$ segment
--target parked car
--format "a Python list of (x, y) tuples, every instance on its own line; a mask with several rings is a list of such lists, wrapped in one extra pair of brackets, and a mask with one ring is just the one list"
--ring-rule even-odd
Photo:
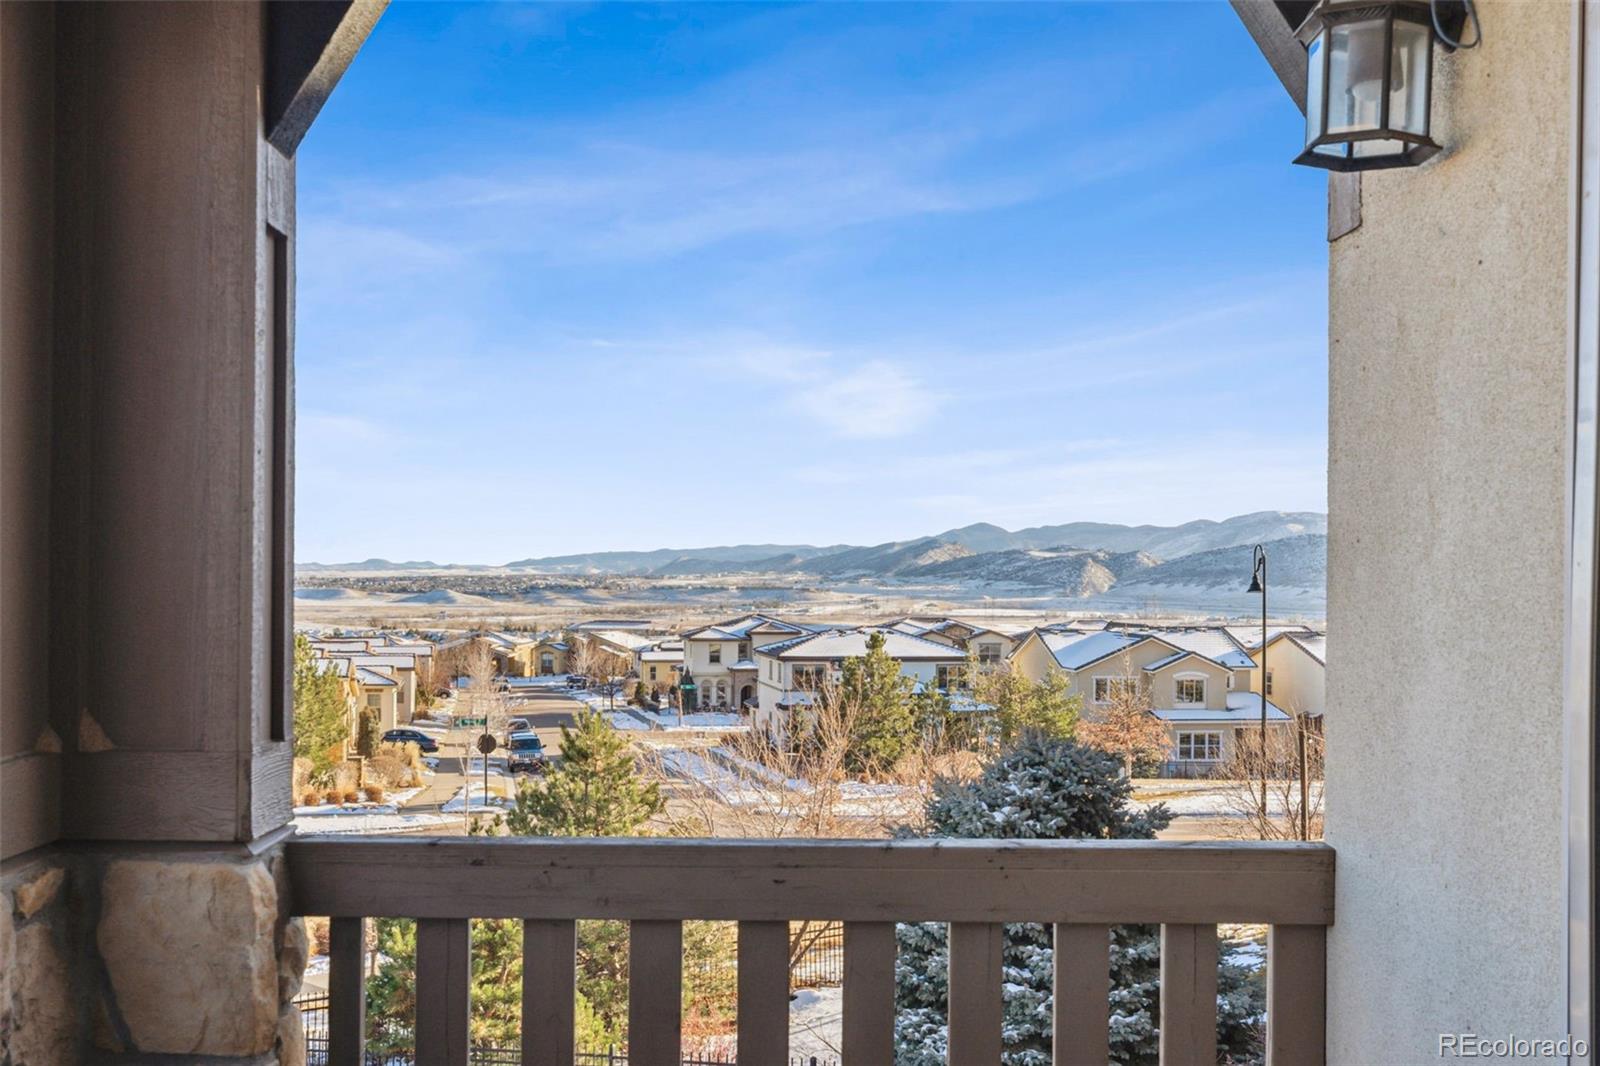
[(386, 731), (382, 736), (382, 742), (398, 744), (411, 743), (417, 744), (420, 750), (425, 753), (436, 753), (439, 749), (438, 741), (433, 737), (419, 730), (403, 728), (397, 728)]
[(531, 730), (531, 726), (527, 718), (515, 717), (509, 720), (506, 727), (506, 731), (508, 736), (513, 733), (522, 732), (527, 732)]
[(577, 689), (586, 688), (589, 683), (589, 679), (583, 675), (568, 675), (566, 685), (569, 689)]
[(508, 768), (512, 773), (525, 772), (541, 773), (546, 764), (546, 755), (540, 738), (534, 732), (515, 732), (510, 735), (507, 747)]

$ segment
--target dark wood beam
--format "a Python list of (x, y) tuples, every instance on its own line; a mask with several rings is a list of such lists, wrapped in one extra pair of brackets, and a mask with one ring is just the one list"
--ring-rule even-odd
[(268, 141), (287, 156), (293, 153), (388, 4), (388, 0), (279, 0), (266, 4), (267, 34), (265, 121)]
[(1294, 35), (1295, 28), (1279, 5), (1271, 0), (1231, 0), (1232, 7), (1298, 108), (1305, 112), (1306, 52)]

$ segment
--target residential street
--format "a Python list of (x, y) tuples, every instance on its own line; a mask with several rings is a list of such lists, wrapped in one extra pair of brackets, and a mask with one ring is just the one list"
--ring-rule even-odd
[[(440, 747), (436, 771), (426, 788), (402, 807), (407, 813), (435, 813), (466, 784), (466, 759), (477, 756), (474, 745), (481, 732), (477, 728), (448, 730), (439, 735)], [(584, 704), (568, 695), (562, 689), (524, 689), (513, 694), (510, 715), (527, 719), (544, 744), (549, 757), (554, 758), (560, 754), (560, 726), (574, 724), (576, 713), (583, 709)], [(491, 759), (491, 766), (503, 756), (498, 752)]]

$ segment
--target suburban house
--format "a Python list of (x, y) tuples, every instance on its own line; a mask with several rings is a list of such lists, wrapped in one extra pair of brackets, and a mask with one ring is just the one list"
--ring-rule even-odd
[(691, 630), (683, 634), (683, 675), (694, 683), (693, 706), (704, 710), (753, 707), (757, 699), (755, 647), (811, 633), (809, 628), (758, 614), (751, 614), (727, 621)]
[(1018, 638), (1012, 634), (949, 618), (929, 618), (905, 617), (885, 624), (886, 628), (955, 647), (976, 656), (980, 667), (994, 667), (1003, 662), (1015, 648)]
[[(573, 1061), (577, 921), (629, 922), (629, 1064), (682, 1062), (682, 921), (738, 922), (740, 1066), (788, 1062), (788, 918), (844, 922), (841, 1059), (850, 1066), (894, 1061), (896, 921), (946, 924), (950, 1062), (1000, 1062), (1005, 1020), (1004, 923), (1044, 923), (1053, 935), (1055, 1063), (1107, 1062), (1109, 930), (1133, 922), (1160, 926), (1160, 1060), (1167, 1066), (1216, 1063), (1218, 924), (1267, 924), (1265, 1060), (1271, 1066), (1407, 1066), (1451, 1060), (1467, 1040), (1508, 1049), (1472, 1058), (1594, 1064), (1597, 571), (1600, 567), (1600, 18), (1576, 1), (1476, 0), (1477, 40), (1441, 1), (1440, 21), (1475, 48), (1427, 47), (1416, 77), (1435, 154), (1421, 165), (1334, 173), (1328, 179), (1329, 628), (1326, 840), (1309, 842), (567, 839), (297, 837), (291, 827), (294, 437), (295, 150), (383, 10), (362, 3), (0, 3), (0, 409), (0, 1058), (17, 1063), (302, 1064), (307, 1048), (295, 997), (305, 965), (305, 916), (329, 916), (329, 1063), (365, 1062), (365, 946), (373, 915), (415, 918), (415, 1048), (428, 1066), (468, 1064), (472, 918), (521, 921), (525, 1061)], [(1239, 136), (1154, 146), (1178, 189), (1188, 154), (1264, 137), (1288, 160), (1303, 150), (1299, 114), (1320, 130), (1324, 87), (1295, 33), (1311, 4), (1234, 0), (1248, 45), (1216, 58), (1278, 76), (1274, 121), (1250, 103)], [(1168, 675), (1207, 681), (1235, 671), (1193, 652)], [(1048, 645), (1027, 655), (1077, 663), (1090, 649)], [(1151, 638), (1139, 671), (1184, 650)], [(1151, 8), (1149, 39), (1164, 46), (1165, 14)], [(1172, 122), (1193, 124), (1192, 100), (1174, 100)], [(1282, 298), (1263, 261), (1260, 299)], [(1367, 73), (1394, 68), (1365, 50)]]
[[(1293, 714), (1304, 715), (1316, 722), (1315, 728), (1320, 728), (1326, 707), (1326, 636), (1309, 631), (1285, 630), (1269, 637), (1267, 644), (1267, 667), (1264, 680), (1266, 694), (1270, 700)], [(1259, 637), (1249, 654), (1257, 668), (1251, 672), (1250, 686), (1252, 691), (1262, 691), (1261, 653)]]
[[(1085, 632), (1037, 629), (1027, 634), (1010, 659), (1017, 673), (1037, 683), (1053, 675), (1066, 677), (1070, 692), (1083, 699), (1083, 714), (1091, 717), (1133, 694), (1166, 728), (1168, 752), (1163, 772), (1185, 776), (1207, 773), (1233, 757), (1239, 740), (1253, 722), (1258, 729), (1262, 710), (1260, 697), (1250, 695), (1251, 670), (1255, 663), (1221, 627), (1156, 630), (1108, 629)], [(1288, 729), (1293, 719), (1269, 697), (1266, 708), (1268, 729)]]
[(639, 648), (635, 653), (635, 674), (652, 695), (658, 697), (677, 687), (682, 676), (685, 654), (684, 641), (676, 639), (665, 639)]
[(549, 676), (569, 673), (569, 661), (570, 645), (565, 641), (552, 636), (543, 636), (536, 642), (531, 650), (536, 676)]
[(786, 733), (789, 710), (812, 705), (820, 688), (838, 680), (845, 659), (866, 656), (869, 638), (875, 633), (884, 636), (884, 651), (899, 664), (900, 672), (921, 687), (950, 688), (966, 665), (966, 652), (947, 644), (882, 627), (864, 627), (807, 633), (757, 647), (753, 656), (758, 690), (752, 724), (778, 737)]

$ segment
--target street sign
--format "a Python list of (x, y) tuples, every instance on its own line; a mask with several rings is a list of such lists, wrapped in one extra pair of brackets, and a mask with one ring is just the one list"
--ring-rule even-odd
[(454, 724), (458, 727), (466, 728), (469, 727), (485, 727), (487, 723), (486, 718), (482, 717), (464, 717), (454, 719)]
[(497, 744), (496, 738), (491, 733), (484, 733), (478, 737), (476, 744), (477, 750), (482, 754), (487, 755), (496, 750)]

